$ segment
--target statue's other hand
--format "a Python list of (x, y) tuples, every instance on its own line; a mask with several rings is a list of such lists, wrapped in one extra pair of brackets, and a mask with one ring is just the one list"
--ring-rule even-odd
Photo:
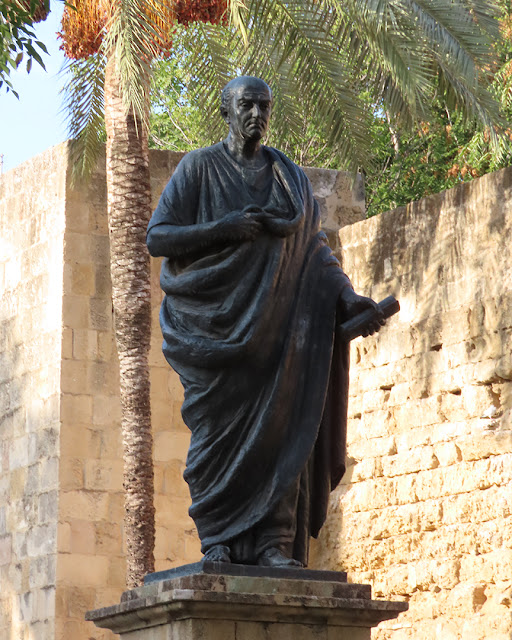
[(242, 211), (234, 211), (228, 214), (218, 221), (218, 230), (222, 236), (230, 240), (240, 241), (253, 240), (263, 229), (260, 219), (261, 215), (261, 211), (249, 211), (245, 209)]
[(358, 295), (349, 287), (345, 287), (340, 295), (340, 300), (343, 306), (344, 313), (348, 319), (353, 317), (365, 311), (370, 310), (374, 311), (374, 318), (368, 324), (362, 334), (364, 338), (379, 331), (382, 326), (386, 323), (383, 313), (375, 301), (368, 297)]

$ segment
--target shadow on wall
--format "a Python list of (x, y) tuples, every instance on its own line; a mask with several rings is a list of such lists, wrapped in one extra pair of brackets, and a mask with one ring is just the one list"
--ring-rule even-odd
[[(475, 460), (507, 452), (498, 441), (510, 427), (512, 392), (512, 169), (507, 169), (340, 230), (345, 269), (357, 291), (379, 300), (392, 293), (400, 300), (401, 310), (376, 337), (353, 341), (352, 355), (347, 472), (340, 488), (332, 494), (327, 523), (313, 549), (313, 565), (348, 571), (379, 583), (393, 564), (393, 527), (407, 532), (409, 526), (430, 531), (420, 515), (425, 500), (442, 501), (452, 494), (502, 484), (498, 476), (475, 470), (470, 483), (463, 487), (465, 469)], [(403, 583), (382, 587), (382, 593), (408, 593), (407, 577)], [(402, 525), (393, 508), (408, 512), (414, 525)], [(404, 575), (408, 575), (407, 554), (395, 559)], [(448, 511), (431, 525), (435, 529), (447, 524)], [(468, 548), (476, 553), (476, 542), (467, 542)]]
[[(424, 355), (417, 362), (415, 378), (426, 381), (425, 394), (430, 395), (429, 379), (441, 371), (451, 370), (490, 358), (500, 358), (508, 353), (504, 335), (499, 335), (510, 326), (510, 254), (512, 224), (507, 206), (507, 192), (512, 185), (512, 171), (504, 170), (378, 217), (366, 271), (374, 289), (393, 289), (402, 302), (402, 321), (409, 321), (415, 353)], [(498, 382), (499, 374), (488, 380), (463, 376), (461, 370), (460, 384)], [(448, 347), (463, 340), (467, 354), (455, 354)], [(449, 351), (445, 359), (440, 355), (446, 344)]]

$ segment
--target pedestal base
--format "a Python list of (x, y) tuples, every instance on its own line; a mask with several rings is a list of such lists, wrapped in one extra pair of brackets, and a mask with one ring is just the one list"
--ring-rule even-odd
[(100, 627), (109, 629), (120, 635), (123, 640), (370, 640), (372, 628), (382, 621), (396, 617), (408, 608), (407, 603), (372, 600), (370, 585), (347, 584), (345, 575), (331, 572), (318, 572), (298, 569), (283, 570), (292, 573), (291, 577), (275, 576), (280, 570), (241, 567), (211, 563), (207, 565), (192, 565), (193, 569), (188, 572), (186, 567), (178, 568), (170, 578), (152, 582), (152, 577), (169, 573), (151, 574), (145, 586), (124, 593), (120, 604), (89, 612), (86, 617)]

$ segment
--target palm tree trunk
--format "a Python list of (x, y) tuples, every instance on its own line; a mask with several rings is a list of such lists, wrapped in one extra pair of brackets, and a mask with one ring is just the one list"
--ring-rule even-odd
[(149, 255), (144, 241), (151, 210), (151, 202), (147, 136), (132, 112), (126, 114), (119, 90), (119, 79), (115, 69), (115, 61), (113, 55), (107, 65), (105, 79), (105, 118), (107, 134), (107, 193), (110, 240), (110, 258), (116, 340), (119, 359), (124, 462), (125, 516), (125, 532), (127, 547), (127, 587), (131, 588), (141, 585), (145, 574), (154, 571), (154, 544), (155, 532), (153, 494), (154, 490), (153, 473), (149, 370), (148, 359), (151, 329), (150, 274)]

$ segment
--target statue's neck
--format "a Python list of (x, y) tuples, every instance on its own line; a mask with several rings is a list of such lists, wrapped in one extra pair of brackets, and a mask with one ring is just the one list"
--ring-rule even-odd
[(231, 134), (231, 131), (225, 141), (229, 153), (241, 166), (248, 168), (258, 168), (264, 165), (267, 161), (261, 145), (260, 140), (247, 140)]

